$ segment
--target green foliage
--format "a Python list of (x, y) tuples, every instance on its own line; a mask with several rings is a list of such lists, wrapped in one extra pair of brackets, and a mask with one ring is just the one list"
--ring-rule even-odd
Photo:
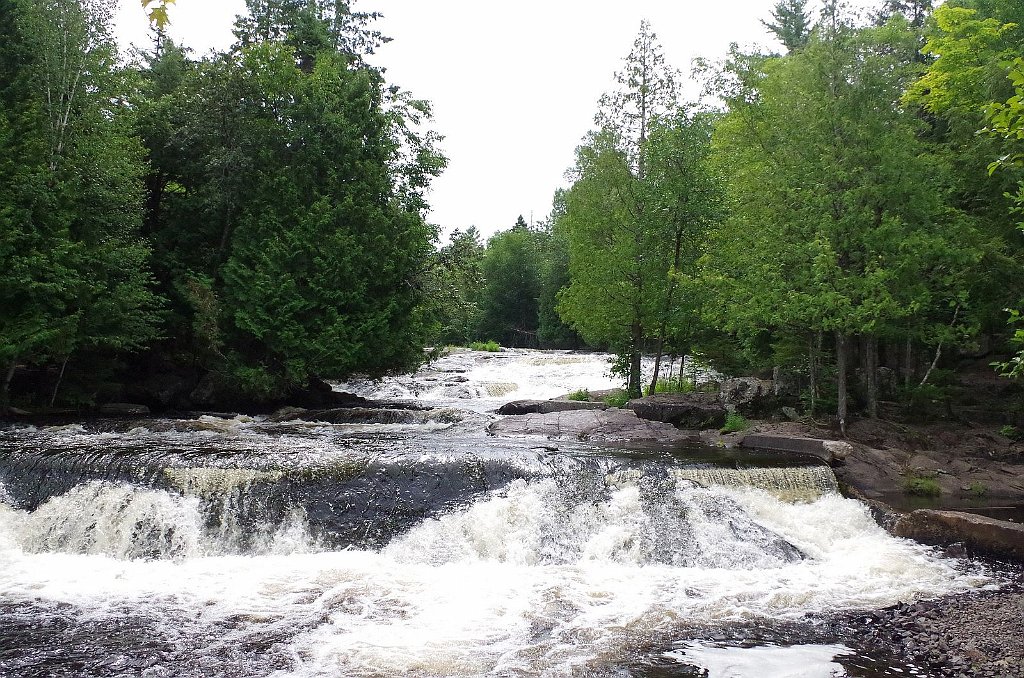
[(810, 36), (811, 28), (810, 18), (806, 7), (806, 0), (779, 0), (771, 11), (773, 22), (761, 21), (762, 25), (769, 29), (786, 48), (790, 52), (794, 52), (807, 45)]
[(541, 267), (538, 234), (530, 230), (521, 215), (511, 230), (497, 233), (489, 239), (481, 264), (483, 286), (480, 292), (481, 317), (479, 331), (482, 336), (495, 337), (503, 345), (515, 347), (536, 347), (537, 338)]
[(904, 492), (910, 495), (922, 497), (929, 497), (933, 498), (941, 495), (941, 487), (933, 475), (919, 475), (913, 474), (906, 478), (903, 485)]
[[(654, 393), (690, 393), (697, 390), (695, 384), (689, 379), (682, 378), (678, 379), (658, 379), (655, 385)], [(645, 395), (651, 395), (650, 387), (645, 390)]]
[[(430, 244), (435, 232), (423, 219), (428, 181), (444, 167), (444, 159), (435, 149), (436, 136), (417, 127), (429, 118), (429, 105), (385, 84), (380, 72), (364, 63), (360, 57), (376, 43), (362, 16), (334, 3), (251, 3), (235, 29), (240, 41), (232, 51), (193, 62), (167, 42), (149, 64), (139, 106), (139, 130), (151, 152), (146, 224), (158, 255), (158, 278), (174, 304), (170, 320), (177, 350), (192, 353), (201, 366), (220, 373), (254, 399), (276, 397), (305, 385), (312, 377), (341, 378), (356, 371), (373, 376), (413, 368), (425, 358), (421, 347), (431, 341), (466, 341), (465, 325), (475, 322), (472, 299), (452, 298), (454, 286), (469, 287), (476, 275), (474, 261), (455, 261), (475, 246), (475, 235), (454, 239), (449, 250), (436, 253)], [(424, 303), (428, 297), (453, 301), (444, 307)]]
[(982, 499), (988, 495), (988, 487), (979, 481), (974, 481), (968, 485), (967, 492), (970, 496), (976, 499)]
[(464, 232), (457, 229), (451, 233), (448, 244), (431, 256), (428, 271), (424, 279), (426, 314), (436, 326), (434, 344), (464, 345), (475, 338), (480, 324), (479, 292), (483, 281), (481, 263), (485, 252), (476, 228), (471, 227)]
[(605, 403), (612, 407), (619, 408), (624, 407), (629, 400), (629, 395), (624, 391), (619, 391), (609, 395), (604, 398)]
[[(0, 369), (7, 375), (16, 363), (65, 366), (72, 360), (88, 361), (107, 354), (137, 351), (157, 337), (161, 300), (153, 291), (149, 246), (140, 238), (141, 178), (144, 171), (143, 150), (131, 133), (132, 108), (124, 104), (133, 83), (116, 68), (116, 51), (107, 22), (112, 10), (108, 2), (18, 0), (0, 5), (0, 181), (0, 309)], [(7, 379), (0, 381), (0, 406), (7, 401)]]
[(666, 67), (658, 46), (645, 23), (618, 79), (622, 89), (603, 98), (597, 120), (603, 127), (578, 148), (572, 186), (561, 195), (553, 227), (556, 236), (564, 240), (568, 249), (570, 281), (558, 294), (558, 313), (588, 344), (605, 346), (628, 357), (627, 390), (635, 397), (640, 396), (640, 355), (646, 339), (653, 336), (661, 350), (683, 345), (691, 339), (703, 287), (695, 267), (706, 246), (706, 234), (719, 215), (720, 180), (709, 165), (711, 117), (679, 109), (674, 71)]
[(748, 429), (750, 425), (749, 421), (741, 415), (735, 412), (730, 412), (727, 416), (725, 424), (721, 427), (720, 432), (724, 434), (735, 433)]
[(480, 342), (473, 342), (469, 344), (469, 348), (474, 351), (495, 352), (501, 351), (501, 347), (496, 341), (490, 340), (492, 341)]
[(1024, 439), (1024, 433), (1018, 427), (1009, 424), (1002, 426), (999, 430), (999, 434), (1014, 441), (1019, 441)]
[(581, 388), (569, 394), (566, 399), (576, 401), (589, 401), (591, 397), (589, 390), (585, 388)]

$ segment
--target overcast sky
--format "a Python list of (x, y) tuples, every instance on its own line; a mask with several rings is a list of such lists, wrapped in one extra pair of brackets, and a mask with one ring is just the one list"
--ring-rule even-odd
[[(527, 220), (542, 220), (549, 212), (554, 191), (565, 184), (564, 173), (574, 162), (574, 150), (591, 126), (599, 96), (613, 87), (613, 75), (630, 49), (643, 18), (649, 20), (671, 64), (688, 75), (694, 57), (720, 59), (731, 44), (777, 46), (759, 20), (768, 18), (776, 0), (521, 0), (505, 2), (474, 0), (359, 0), (356, 9), (383, 13), (377, 27), (393, 39), (370, 60), (386, 68), (388, 80), (434, 103), (434, 128), (446, 137), (441, 147), (449, 158), (448, 170), (432, 184), (430, 221), (448, 230), (475, 225), (486, 235), (510, 227), (521, 213)], [(200, 54), (211, 49), (231, 45), (233, 16), (244, 10), (244, 0), (179, 0), (171, 9), (171, 35)], [(123, 0), (116, 28), (122, 48), (131, 43), (148, 46), (147, 23), (137, 0)], [(874, 6), (874, 0), (852, 0), (853, 6)], [(696, 96), (697, 86), (689, 87), (688, 94)]]

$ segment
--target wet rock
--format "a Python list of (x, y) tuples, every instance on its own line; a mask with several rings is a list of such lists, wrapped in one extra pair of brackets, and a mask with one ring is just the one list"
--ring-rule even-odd
[(961, 542), (971, 551), (1012, 559), (1024, 562), (1024, 525), (964, 512), (918, 509), (902, 517), (893, 528), (893, 533), (897, 536), (909, 538), (933, 545), (947, 546)]
[(638, 418), (671, 424), (679, 428), (696, 430), (721, 427), (726, 422), (727, 410), (715, 394), (703, 393), (687, 393), (683, 394), (658, 394), (628, 401), (626, 407), (634, 412)]
[(694, 442), (699, 439), (693, 434), (675, 428), (671, 424), (641, 419), (632, 411), (614, 408), (603, 410), (573, 410), (543, 414), (537, 413), (506, 417), (490, 424), (487, 428), (488, 434), (503, 436), (541, 436), (545, 438), (617, 443), (676, 444), (684, 442)]
[(144, 405), (132, 403), (107, 403), (99, 406), (98, 410), (100, 414), (111, 416), (140, 416), (150, 414), (150, 409)]
[(517, 400), (505, 404), (498, 409), (497, 413), (503, 415), (519, 415), (539, 413), (544, 414), (567, 411), (582, 410), (601, 410), (608, 409), (608, 405), (602, 402), (563, 400)]

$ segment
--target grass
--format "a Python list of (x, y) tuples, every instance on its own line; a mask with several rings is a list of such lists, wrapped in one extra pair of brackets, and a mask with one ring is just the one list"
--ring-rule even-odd
[[(693, 382), (687, 379), (678, 380), (676, 379), (659, 379), (655, 385), (654, 393), (689, 393), (695, 391), (696, 387)], [(645, 395), (651, 395), (649, 387), (645, 389)]]
[(1010, 440), (1019, 441), (1022, 439), (1022, 433), (1016, 426), (1010, 425), (1004, 425), (999, 429), (999, 433)]
[(470, 349), (475, 351), (496, 352), (502, 351), (500, 345), (494, 341), (488, 341), (486, 342), (472, 342), (469, 346)]
[(988, 488), (982, 483), (978, 481), (973, 481), (968, 487), (967, 491), (969, 495), (977, 499), (984, 498), (988, 493)]
[(907, 478), (904, 482), (903, 488), (905, 493), (913, 496), (924, 497), (937, 497), (941, 495), (941, 488), (936, 479), (932, 476), (913, 475)]
[(583, 388), (568, 394), (567, 399), (575, 401), (589, 401), (591, 397), (588, 389)]
[(612, 407), (621, 408), (629, 401), (629, 395), (624, 391), (614, 393), (609, 395), (604, 398), (604, 403)]
[(747, 429), (750, 425), (747, 419), (739, 414), (734, 412), (727, 414), (726, 422), (720, 429), (720, 433), (725, 434), (739, 432)]

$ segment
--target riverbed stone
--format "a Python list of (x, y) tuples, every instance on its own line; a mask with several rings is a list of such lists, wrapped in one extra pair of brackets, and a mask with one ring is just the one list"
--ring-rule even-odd
[(108, 403), (100, 405), (98, 409), (99, 413), (108, 416), (141, 416), (150, 414), (150, 409), (146, 406), (141, 404), (116, 402), (114, 403)]
[(933, 545), (947, 546), (961, 541), (971, 551), (1002, 557), (1024, 562), (1024, 525), (965, 512), (919, 509), (901, 517), (893, 528), (893, 534)]
[(720, 428), (725, 422), (728, 413), (716, 394), (695, 392), (691, 393), (669, 393), (657, 394), (629, 401), (625, 406), (642, 419), (667, 423), (679, 428), (696, 430), (711, 428)]
[(699, 438), (696, 433), (680, 430), (667, 423), (641, 419), (633, 412), (625, 409), (610, 408), (605, 410), (576, 410), (508, 416), (491, 423), (487, 428), (488, 434), (500, 436), (538, 436), (550, 439), (574, 440), (624, 444), (646, 444), (669, 445), (698, 442)]
[(579, 410), (601, 410), (608, 409), (608, 405), (602, 402), (580, 401), (563, 399), (549, 400), (533, 400), (528, 399), (512, 401), (501, 406), (496, 413), (503, 415), (520, 415), (538, 413), (543, 414), (566, 411)]

